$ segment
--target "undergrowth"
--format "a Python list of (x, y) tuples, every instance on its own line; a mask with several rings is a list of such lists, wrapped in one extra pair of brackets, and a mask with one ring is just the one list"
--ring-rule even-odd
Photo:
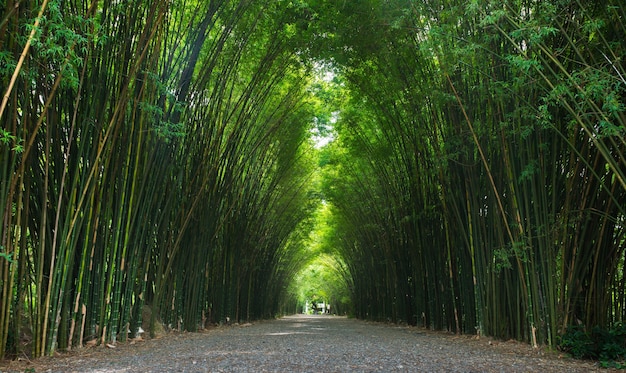
[(559, 337), (558, 344), (559, 349), (578, 359), (589, 359), (598, 360), (601, 367), (608, 368), (626, 369), (626, 324), (619, 323), (607, 330), (599, 327), (595, 327), (589, 331), (583, 325), (570, 326), (565, 333)]

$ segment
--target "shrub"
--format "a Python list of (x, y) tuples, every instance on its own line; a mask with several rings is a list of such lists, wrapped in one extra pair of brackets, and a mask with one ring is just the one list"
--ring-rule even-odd
[(599, 360), (602, 367), (626, 368), (626, 325), (620, 323), (607, 330), (599, 327), (594, 327), (589, 333), (584, 326), (570, 326), (564, 334), (559, 337), (558, 344), (559, 349), (570, 354), (573, 358)]

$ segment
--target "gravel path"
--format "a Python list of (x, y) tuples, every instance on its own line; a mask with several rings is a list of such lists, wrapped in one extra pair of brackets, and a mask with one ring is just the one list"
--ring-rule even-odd
[(318, 372), (558, 372), (586, 372), (597, 371), (608, 372), (589, 362), (576, 361), (555, 353), (547, 353), (541, 349), (534, 350), (528, 345), (515, 342), (499, 342), (484, 338), (478, 339), (467, 336), (458, 336), (409, 327), (401, 327), (331, 316), (305, 316), (299, 315), (259, 323), (217, 328), (200, 333), (183, 333), (169, 334), (160, 339), (119, 345), (115, 348), (91, 348), (29, 362), (14, 362), (3, 367), (0, 362), (0, 371), (61, 372)]

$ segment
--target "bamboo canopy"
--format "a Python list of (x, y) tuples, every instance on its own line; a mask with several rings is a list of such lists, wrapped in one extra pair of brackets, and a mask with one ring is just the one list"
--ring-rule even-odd
[[(293, 283), (311, 261), (335, 257), (336, 278), (349, 293), (348, 312), (360, 318), (391, 321), (468, 334), (476, 333), (553, 346), (569, 325), (610, 327), (626, 320), (625, 232), (626, 210), (626, 5), (621, 1), (393, 1), (149, 0), (114, 1), (4, 0), (0, 10), (0, 358), (25, 354), (35, 357), (92, 344), (113, 344), (137, 337), (142, 326), (153, 336), (160, 328), (195, 331), (216, 323), (242, 322), (294, 312)], [(326, 229), (317, 252), (306, 250), (316, 225)], [(333, 135), (327, 146), (314, 146), (313, 133)]]

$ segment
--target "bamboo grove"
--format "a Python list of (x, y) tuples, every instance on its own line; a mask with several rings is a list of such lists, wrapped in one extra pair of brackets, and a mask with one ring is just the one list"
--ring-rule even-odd
[(309, 128), (313, 114), (307, 92), (306, 66), (297, 58), (287, 26), (289, 14), (274, 1), (83, 1), (8, 1), (1, 1), (0, 41), (3, 95), (0, 146), (0, 208), (2, 212), (0, 274), (0, 353), (42, 355), (79, 346), (86, 342), (113, 343), (135, 336), (141, 325), (160, 323), (173, 329), (194, 331), (211, 323), (257, 319), (278, 314), (283, 290), (299, 266), (298, 229), (312, 208), (310, 194)]
[(626, 51), (626, 6), (621, 1), (432, 1), (359, 2), (341, 10), (332, 23), (331, 57), (345, 80), (336, 84), (344, 93), (335, 151), (330, 151), (325, 193), (334, 206), (337, 227), (335, 244), (350, 269), (355, 314), (359, 317), (404, 322), (462, 333), (478, 333), (554, 346), (569, 324), (608, 328), (626, 320), (625, 233), (625, 179), (626, 71), (623, 64)]
[[(327, 204), (323, 254), (335, 254), (336, 271), (349, 290), (355, 317), (402, 322), (461, 333), (476, 333), (552, 345), (570, 324), (608, 327), (626, 319), (625, 234), (626, 191), (625, 90), (626, 7), (620, 0), (392, 1), (148, 0), (114, 1), (0, 0), (0, 126), (0, 357), (21, 354), (39, 356), (92, 343), (103, 345), (135, 337), (141, 325), (195, 331), (213, 323), (267, 318), (293, 308), (293, 281), (312, 258), (304, 249), (322, 198)], [(335, 140), (318, 152), (310, 139), (312, 125), (329, 125), (336, 112)], [(321, 61), (335, 70), (336, 78), (312, 89), (312, 72)]]

